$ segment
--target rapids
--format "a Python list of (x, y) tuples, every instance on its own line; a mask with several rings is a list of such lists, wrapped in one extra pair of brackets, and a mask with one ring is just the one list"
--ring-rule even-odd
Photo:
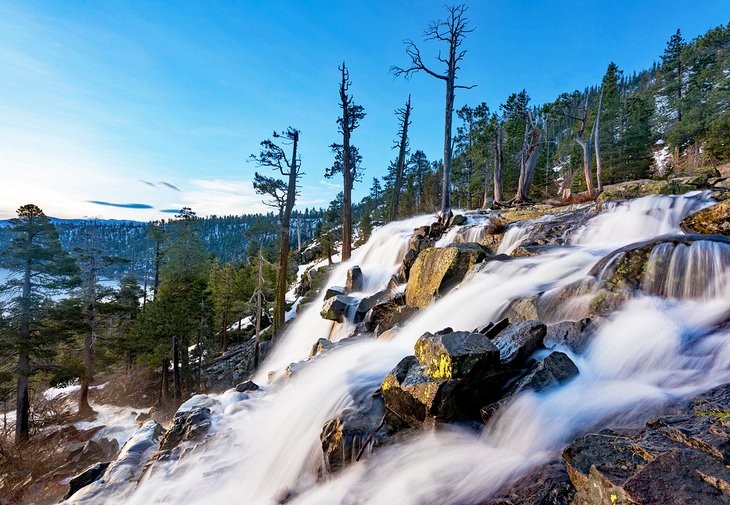
[[(540, 393), (522, 393), (480, 432), (457, 426), (447, 426), (381, 449), (329, 479), (317, 479), (322, 467), (320, 434), (323, 423), (353, 402), (353, 396), (377, 388), (385, 374), (405, 355), (412, 354), (415, 341), (424, 332), (449, 327), (468, 331), (497, 317), (515, 299), (556, 290), (582, 280), (599, 260), (615, 248), (668, 233), (681, 233), (678, 224), (685, 215), (708, 204), (704, 193), (681, 196), (657, 196), (608, 205), (584, 226), (571, 232), (570, 244), (538, 256), (491, 262), (467, 277), (462, 285), (420, 312), (390, 341), (364, 339), (316, 357), (288, 380), (267, 382), (267, 372), (307, 358), (311, 345), (320, 337), (340, 339), (350, 331), (347, 324), (337, 325), (319, 318), (323, 295), (303, 310), (255, 379), (265, 387), (246, 398), (233, 390), (217, 396), (221, 404), (213, 409), (213, 424), (208, 440), (177, 460), (157, 464), (135, 488), (108, 498), (109, 502), (197, 504), (274, 504), (286, 499), (293, 504), (476, 504), (531, 467), (559, 456), (561, 448), (581, 433), (609, 425), (625, 426), (642, 422), (672, 402), (730, 380), (730, 333), (713, 330), (713, 324), (730, 308), (730, 245), (655, 251), (671, 262), (670, 274), (686, 280), (659, 286), (649, 274), (644, 280), (650, 293), (663, 296), (640, 296), (631, 300), (602, 323), (587, 349), (579, 356), (566, 349), (581, 373), (565, 385)], [(366, 280), (361, 297), (382, 289), (401, 262), (413, 228), (433, 221), (430, 215), (386, 225), (375, 232), (368, 243), (356, 250), (351, 261), (334, 267), (329, 284), (342, 284), (348, 267), (360, 264)], [(527, 238), (529, 223), (508, 229), (509, 249)], [(478, 219), (464, 225), (469, 236), (478, 236)], [(569, 303), (554, 317), (558, 320), (571, 316)]]

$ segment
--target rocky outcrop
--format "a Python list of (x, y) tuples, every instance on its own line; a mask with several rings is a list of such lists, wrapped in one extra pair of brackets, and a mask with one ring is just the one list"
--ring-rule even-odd
[(146, 463), (158, 446), (160, 438), (164, 430), (156, 421), (149, 420), (137, 430), (125, 444), (117, 457), (107, 468), (103, 473), (101, 477), (81, 489), (70, 498), (71, 503), (78, 504), (91, 504), (108, 502), (109, 497), (132, 489), (142, 474)]
[(546, 325), (537, 321), (527, 321), (512, 325), (505, 330), (499, 333), (492, 341), (499, 350), (500, 359), (502, 364), (511, 368), (521, 367), (525, 362), (528, 357), (532, 355), (535, 351), (543, 347), (543, 339), (546, 334)]
[(429, 304), (434, 297), (444, 293), (459, 284), (466, 274), (473, 266), (486, 258), (487, 252), (478, 244), (470, 243), (468, 244), (455, 244), (442, 248), (428, 248), (419, 254), (411, 269), (406, 290), (406, 303), (410, 306), (424, 307)]
[(348, 269), (346, 278), (345, 289), (347, 293), (361, 291), (363, 287), (363, 275), (362, 271), (360, 267), (356, 265)]
[[(247, 339), (244, 343), (231, 347), (222, 355), (216, 358), (209, 364), (205, 366), (204, 373), (207, 389), (210, 391), (222, 391), (227, 389), (233, 387), (240, 382), (250, 376), (253, 370), (253, 366), (255, 347), (254, 339)], [(259, 346), (260, 358), (262, 361), (268, 354), (270, 347), (270, 341), (262, 341)]]
[(161, 441), (160, 446), (160, 451), (168, 451), (176, 447), (183, 441), (200, 439), (211, 428), (211, 408), (217, 406), (221, 403), (206, 395), (197, 395), (192, 398), (180, 406), (174, 416), (170, 427), (165, 433)]
[(337, 295), (325, 300), (320, 314), (322, 318), (338, 322), (342, 322), (346, 320), (348, 309), (358, 302), (355, 298), (345, 295)]
[(64, 497), (65, 501), (82, 488), (89, 485), (100, 478), (109, 466), (110, 462), (101, 462), (89, 467), (79, 474), (71, 479), (69, 483), (69, 488), (67, 493)]
[[(388, 374), (381, 386), (386, 407), (412, 426), (417, 426), (443, 421), (479, 419), (481, 407), (495, 404), (502, 399), (528, 389), (541, 390), (560, 383), (577, 373), (575, 366), (564, 353), (555, 352), (528, 370), (523, 369), (528, 357), (541, 346), (546, 326), (536, 320), (515, 325), (499, 332), (491, 341), (484, 332), (454, 332), (448, 328), (435, 334), (427, 333), (420, 337), (415, 346), (415, 355), (406, 357)], [(520, 378), (507, 390), (507, 385), (516, 377)], [(489, 334), (490, 326), (484, 330)]]
[(725, 200), (689, 215), (683, 219), (680, 225), (683, 230), (688, 233), (711, 234), (730, 235), (730, 200)]
[(704, 188), (707, 182), (707, 175), (698, 175), (691, 177), (677, 178), (669, 180), (647, 180), (649, 179), (631, 181), (610, 185), (604, 186), (603, 191), (597, 198), (597, 202), (603, 202), (615, 200), (622, 200), (641, 197), (651, 195), (677, 195)]
[(559, 459), (537, 467), (522, 477), (506, 486), (492, 498), (480, 503), (479, 505), (568, 505), (572, 503), (575, 492), (566, 470), (564, 461)]
[(730, 385), (726, 384), (697, 397), (676, 413), (659, 417), (649, 421), (643, 430), (605, 430), (583, 436), (570, 445), (564, 452), (568, 473), (576, 492), (574, 503), (595, 504), (636, 503), (660, 503), (669, 505), (730, 503), (730, 471), (727, 466), (730, 461)]
[(563, 346), (575, 353), (581, 353), (587, 344), (591, 334), (590, 325), (591, 319), (585, 319), (580, 321), (564, 321), (551, 325), (547, 326), (546, 333), (543, 342), (545, 347), (551, 349), (558, 346)]
[(496, 346), (482, 333), (462, 332), (438, 333), (434, 335), (427, 333), (420, 337), (415, 344), (415, 356), (424, 367), (426, 373), (429, 377), (437, 379), (453, 379), (465, 377), (480, 369), (493, 369), (499, 366), (500, 358), (500, 353)]

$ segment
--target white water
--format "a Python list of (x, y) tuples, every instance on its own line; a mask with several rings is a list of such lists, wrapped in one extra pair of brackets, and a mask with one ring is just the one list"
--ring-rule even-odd
[[(274, 504), (292, 492), (296, 504), (472, 504), (496, 491), (503, 483), (542, 461), (559, 456), (560, 448), (581, 433), (609, 423), (621, 425), (641, 421), (676, 398), (683, 398), (730, 380), (730, 334), (707, 332), (730, 304), (727, 269), (716, 271), (718, 288), (702, 301), (648, 297), (633, 299), (602, 326), (585, 354), (573, 357), (582, 373), (567, 385), (539, 394), (523, 393), (479, 434), (456, 427), (423, 434), (405, 443), (385, 448), (321, 484), (315, 482), (321, 466), (320, 433), (323, 423), (352, 402), (352, 394), (373, 390), (401, 357), (412, 353), (413, 342), (426, 330), (434, 331), (447, 326), (467, 331), (496, 317), (512, 299), (563, 287), (583, 278), (608, 249), (669, 232), (679, 232), (677, 224), (686, 213), (706, 204), (701, 195), (685, 197), (651, 197), (620, 205), (613, 205), (574, 235), (573, 245), (541, 256), (490, 263), (459, 288), (422, 311), (389, 342), (368, 340), (345, 346), (318, 357), (284, 384), (275, 385), (245, 401), (230, 401), (214, 415), (213, 435), (204, 447), (148, 476), (127, 503), (219, 503)], [(330, 284), (342, 283), (348, 265), (360, 264), (366, 277), (364, 292), (380, 290), (397, 267), (412, 229), (432, 218), (420, 218), (383, 227), (354, 256), (353, 261), (334, 270)], [(314, 340), (331, 334), (332, 324), (319, 319), (320, 299), (302, 313), (265, 368), (277, 368), (306, 357)]]

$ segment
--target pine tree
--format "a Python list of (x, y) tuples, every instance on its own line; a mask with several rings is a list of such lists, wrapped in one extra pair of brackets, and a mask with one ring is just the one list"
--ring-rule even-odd
[(4, 259), (2, 266), (11, 272), (11, 277), (2, 287), (3, 292), (11, 299), (8, 309), (8, 329), (11, 351), (17, 356), (16, 381), (16, 442), (20, 443), (28, 437), (30, 425), (30, 407), (29, 382), (36, 369), (33, 364), (33, 357), (54, 344), (55, 336), (43, 331), (43, 315), (45, 302), (56, 293), (65, 288), (71, 287), (77, 279), (78, 269), (66, 252), (62, 250), (57, 230), (40, 208), (31, 203), (18, 208), (17, 217), (10, 221), (13, 239), (2, 255)]

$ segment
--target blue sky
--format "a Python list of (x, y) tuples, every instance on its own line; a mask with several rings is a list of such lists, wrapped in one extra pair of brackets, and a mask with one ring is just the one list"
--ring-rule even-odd
[[(355, 198), (364, 196), (373, 176), (382, 176), (395, 153), (390, 150), (397, 126), (393, 113), (411, 92), (414, 109), (410, 144), (435, 159), (442, 156), (443, 83), (423, 74), (406, 81), (388, 74), (391, 64), (407, 64), (402, 39), (418, 40), (429, 21), (443, 15), (442, 2), (356, 1), (323, 2), (305, 1), (176, 2), (0, 1), (0, 218), (10, 217), (18, 206), (33, 201), (53, 216), (146, 219), (170, 216), (163, 211), (187, 205), (202, 215), (266, 211), (250, 184), (256, 166), (246, 160), (272, 131), (292, 125), (302, 130), (301, 153), (304, 172), (300, 206), (325, 206), (337, 193), (340, 179), (324, 180), (324, 168), (332, 162), (329, 144), (336, 140), (338, 64), (345, 59), (351, 72), (353, 94), (368, 114), (352, 138), (363, 154), (364, 182), (355, 187)], [(457, 106), (485, 101), (494, 108), (512, 92), (525, 88), (538, 104), (553, 99), (557, 94), (597, 83), (612, 59), (627, 73), (647, 67), (659, 57), (669, 36), (679, 27), (688, 39), (729, 20), (730, 1), (508, 1), (470, 2), (469, 22), (477, 29), (468, 37), (460, 82), (478, 87), (457, 93)], [(436, 54), (437, 46), (421, 44), (425, 57)]]

